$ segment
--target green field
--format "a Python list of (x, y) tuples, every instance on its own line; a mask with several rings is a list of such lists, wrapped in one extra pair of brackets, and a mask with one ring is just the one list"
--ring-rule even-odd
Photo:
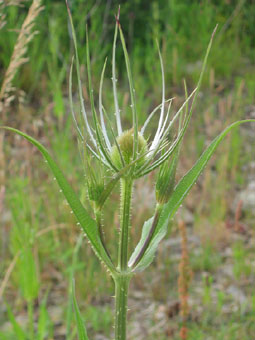
[[(139, 130), (153, 108), (161, 104), (162, 89), (161, 68), (157, 42), (161, 52), (165, 72), (166, 98), (174, 98), (171, 108), (172, 116), (186, 100), (185, 83), (189, 94), (193, 91), (198, 81), (206, 51), (214, 28), (218, 25), (191, 120), (183, 141), (176, 173), (176, 181), (181, 179), (215, 137), (226, 127), (237, 120), (255, 119), (255, 3), (251, 0), (194, 0), (150, 0), (113, 1), (109, 0), (69, 0), (77, 39), (83, 94), (89, 118), (92, 123), (91, 98), (88, 85), (86, 54), (86, 25), (88, 29), (93, 90), (95, 106), (99, 105), (101, 73), (107, 56), (103, 93), (104, 104), (112, 122), (115, 111), (111, 77), (112, 51), (117, 11), (120, 3), (120, 21), (126, 41), (134, 82)], [(170, 220), (167, 234), (160, 244), (151, 266), (134, 277), (130, 284), (127, 338), (131, 340), (147, 339), (230, 340), (255, 340), (255, 224), (255, 122), (243, 124), (228, 134), (215, 153), (174, 218)], [(19, 136), (0, 129), (0, 340), (67, 340), (78, 339), (72, 297), (72, 282), (75, 277), (76, 296), (82, 316), (85, 321), (89, 338), (97, 340), (114, 339), (114, 288), (113, 281), (93, 252), (42, 156), (34, 146)], [(31, 1), (0, 2), (0, 124), (18, 129), (40, 141), (50, 152), (89, 213), (93, 216), (93, 208), (90, 203), (83, 158), (69, 103), (69, 73), (75, 51), (65, 1), (36, 1), (44, 7), (31, 19)], [(140, 237), (143, 224), (154, 213), (157, 170), (135, 181), (132, 199), (132, 227), (130, 231), (130, 255)], [(117, 38), (116, 59), (118, 98), (123, 130), (132, 128), (132, 112), (127, 71), (121, 41)], [(105, 241), (112, 258), (116, 261), (120, 222), (119, 203), (119, 185), (117, 183), (104, 207), (103, 225)], [(187, 273), (191, 273), (188, 288), (188, 310), (183, 319), (180, 291), (180, 263), (183, 258), (182, 238), (179, 230), (184, 222), (187, 235)], [(72, 97), (74, 109), (79, 113), (79, 94), (77, 74), (73, 72)], [(155, 118), (149, 125), (148, 142), (155, 134), (158, 122)], [(183, 324), (187, 329), (187, 337), (179, 335)], [(24, 27), (24, 20), (29, 20), (29, 12), (32, 25)], [(98, 177), (102, 170), (98, 166), (94, 171)]]

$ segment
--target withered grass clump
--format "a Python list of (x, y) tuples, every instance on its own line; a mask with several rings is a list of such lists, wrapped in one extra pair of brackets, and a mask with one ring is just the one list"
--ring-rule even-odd
[[(35, 20), (43, 9), (42, 2), (41, 0), (33, 0), (26, 17), (24, 21), (20, 30), (19, 35), (12, 54), (9, 65), (4, 76), (3, 81), (1, 88), (0, 95), (0, 113), (4, 108), (8, 107), (11, 102), (15, 97), (13, 93), (15, 89), (13, 86), (13, 80), (19, 68), (30, 59), (25, 56), (27, 51), (28, 45), (37, 33), (37, 31), (33, 31)], [(17, 1), (8, 3), (8, 5), (17, 4)], [(5, 19), (3, 17), (2, 26), (5, 24)]]

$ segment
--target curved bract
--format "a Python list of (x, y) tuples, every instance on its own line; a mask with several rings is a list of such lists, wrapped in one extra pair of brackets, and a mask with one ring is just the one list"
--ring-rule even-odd
[[(67, 6), (74, 47), (75, 54), (74, 58), (78, 83), (78, 91), (80, 106), (80, 120), (83, 127), (79, 127), (78, 121), (79, 114), (75, 114), (72, 98), (72, 83), (73, 61), (70, 69), (69, 88), (69, 92), (71, 111), (78, 134), (78, 136), (82, 142), (84, 147), (99, 161), (101, 166), (116, 174), (120, 173), (127, 165), (134, 162), (130, 173), (134, 179), (144, 176), (160, 166), (175, 153), (181, 143), (190, 121), (201, 83), (216, 28), (211, 37), (204, 59), (199, 79), (196, 87), (186, 98), (184, 102), (176, 113), (171, 117), (170, 111), (171, 107), (172, 99), (165, 99), (165, 82), (164, 67), (159, 45), (158, 46), (158, 51), (161, 69), (162, 85), (162, 93), (161, 104), (156, 107), (148, 117), (140, 131), (138, 128), (138, 118), (136, 100), (136, 95), (129, 57), (124, 36), (119, 19), (119, 12), (116, 18), (115, 32), (114, 37), (112, 59), (112, 77), (116, 127), (111, 123), (106, 110), (103, 105), (103, 83), (106, 67), (106, 60), (103, 66), (100, 82), (98, 103), (99, 115), (96, 110), (92, 81), (90, 55), (88, 33), (86, 30), (86, 57), (88, 84), (88, 88), (92, 117), (92, 122), (90, 123), (84, 101), (81, 81), (80, 66), (75, 30), (70, 9), (67, 2)], [(132, 115), (132, 125), (129, 130), (123, 131), (120, 111), (118, 103), (116, 69), (115, 70), (116, 45), (118, 33), (119, 34), (125, 62), (129, 86), (130, 104)], [(154, 114), (157, 110), (161, 110), (156, 131), (150, 143), (141, 149), (141, 142), (146, 141), (145, 132), (149, 122)], [(168, 139), (169, 134), (174, 128), (179, 120), (179, 130), (175, 138), (171, 143)], [(122, 144), (123, 140), (129, 142), (129, 148), (128, 152)], [(182, 114), (186, 107), (186, 113), (181, 120)], [(166, 111), (166, 105), (169, 101), (168, 108)], [(105, 120), (109, 123), (107, 127)], [(126, 173), (120, 176), (125, 177)]]

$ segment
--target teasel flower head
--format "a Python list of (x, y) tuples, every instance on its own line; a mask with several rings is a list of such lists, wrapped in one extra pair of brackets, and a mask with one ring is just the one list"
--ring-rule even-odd
[[(80, 74), (80, 69), (75, 32), (70, 11), (68, 8), (75, 51), (75, 56), (71, 66), (69, 84), (69, 91), (72, 115), (82, 144), (87, 148), (91, 155), (101, 163), (116, 176), (123, 177), (128, 176), (133, 179), (139, 178), (158, 168), (173, 156), (181, 142), (190, 120), (193, 104), (188, 109), (188, 104), (191, 99), (195, 99), (197, 92), (197, 88), (187, 97), (177, 112), (170, 114), (173, 98), (169, 99), (165, 99), (165, 85), (163, 61), (158, 47), (162, 79), (162, 95), (160, 104), (150, 113), (141, 128), (138, 128), (138, 117), (136, 103), (136, 92), (134, 87), (129, 58), (124, 37), (119, 20), (119, 12), (116, 18), (116, 23), (113, 43), (112, 58), (112, 92), (113, 90), (115, 124), (111, 124), (111, 118), (103, 105), (102, 95), (103, 89), (103, 83), (107, 60), (105, 62), (102, 70), (99, 88), (98, 107), (98, 113), (96, 109), (92, 85), (88, 33), (86, 38), (88, 84), (93, 122), (89, 122), (88, 114), (84, 104)], [(128, 129), (123, 128), (121, 117), (121, 111), (119, 105), (117, 91), (116, 64), (115, 60), (117, 37), (119, 33), (124, 56), (129, 84), (130, 100), (130, 105), (132, 113), (132, 126)], [(72, 77), (74, 60), (75, 58), (81, 112), (79, 119), (73, 109), (72, 92)], [(159, 112), (158, 124), (154, 136), (148, 142), (148, 127), (150, 122), (157, 112)], [(170, 134), (174, 135), (173, 130), (181, 115), (183, 117), (175, 138), (170, 141), (169, 136)], [(78, 123), (81, 119), (84, 123), (82, 129)], [(182, 111), (186, 111), (184, 115)]]
[(157, 203), (162, 204), (163, 204), (167, 203), (171, 196), (173, 192), (175, 184), (175, 180), (176, 170), (178, 160), (178, 156), (179, 155), (175, 154), (172, 159), (167, 160), (161, 165), (157, 175), (156, 186), (156, 197)]

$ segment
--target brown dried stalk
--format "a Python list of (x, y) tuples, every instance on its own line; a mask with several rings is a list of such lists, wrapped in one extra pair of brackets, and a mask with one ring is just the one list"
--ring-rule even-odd
[[(33, 0), (33, 2), (29, 9), (28, 13), (24, 21), (22, 26), (12, 55), (10, 61), (8, 68), (5, 74), (0, 93), (0, 112), (6, 107), (7, 107), (14, 98), (14, 95), (12, 95), (14, 88), (12, 84), (14, 78), (18, 70), (22, 65), (28, 61), (28, 59), (25, 55), (27, 51), (28, 45), (38, 31), (33, 31), (35, 20), (43, 8), (41, 5), (41, 0)], [(10, 2), (13, 3), (13, 1)], [(17, 3), (17, 1), (14, 2)]]
[(188, 292), (189, 286), (192, 276), (192, 272), (189, 265), (189, 258), (187, 240), (186, 224), (181, 220), (178, 225), (181, 237), (181, 260), (179, 266), (179, 270), (178, 289), (180, 301), (180, 312), (182, 319), (182, 326), (180, 332), (180, 338), (183, 340), (187, 339), (187, 335), (188, 331), (186, 323), (189, 311), (188, 300)]
[(14, 268), (20, 255), (20, 251), (19, 250), (11, 262), (9, 266), (1, 283), (0, 288), (0, 302), (1, 300), (3, 295), (6, 287), (8, 283), (9, 279)]

